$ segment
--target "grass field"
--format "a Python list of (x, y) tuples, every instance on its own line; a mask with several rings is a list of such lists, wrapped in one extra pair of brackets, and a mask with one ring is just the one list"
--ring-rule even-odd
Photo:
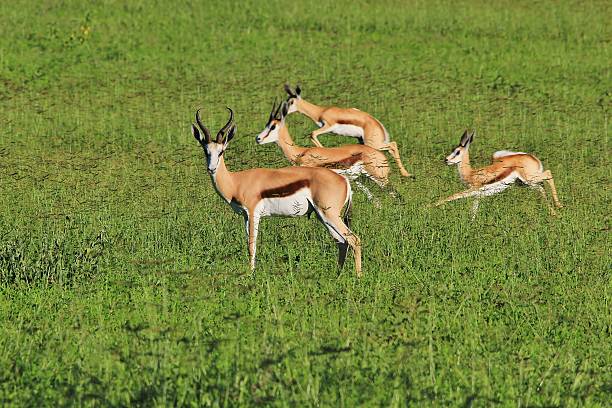
[[(609, 120), (612, 103), (610, 3), (606, 1), (364, 1), (211, 2), (115, 1), (1, 2), (0, 16), (0, 404), (18, 406), (95, 405), (218, 406), (609, 406), (612, 395)], [(253, 138), (263, 129), (273, 97), (281, 95), (284, 82), (301, 83), (304, 98), (316, 103), (358, 107), (378, 117), (390, 132), (415, 180), (402, 179), (394, 165), (392, 183), (405, 199), (402, 204), (372, 188), (383, 204), (378, 211), (357, 191), (352, 226), (363, 242), (365, 278), (355, 279), (351, 258), (341, 273), (336, 266), (336, 246), (316, 219), (266, 219), (261, 223), (257, 272), (250, 274), (242, 219), (217, 197), (205, 169), (203, 152), (188, 131), (196, 108), (203, 107), (204, 121), (216, 130), (226, 121), (225, 105), (234, 108), (239, 132), (225, 156), (230, 170), (288, 165), (276, 145), (257, 146)], [(455, 170), (442, 162), (468, 126), (478, 129), (471, 151), (473, 165), (486, 165), (494, 150), (507, 149), (534, 152), (554, 174), (563, 208), (557, 218), (550, 217), (536, 192), (519, 187), (482, 201), (479, 216), (471, 223), (467, 199), (432, 209), (427, 205), (464, 188)], [(298, 143), (307, 144), (313, 122), (294, 114), (288, 124)], [(324, 145), (354, 143), (353, 139), (322, 135)]]

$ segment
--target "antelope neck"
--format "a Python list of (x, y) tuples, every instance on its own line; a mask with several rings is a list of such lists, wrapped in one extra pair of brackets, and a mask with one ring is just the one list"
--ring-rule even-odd
[(463, 181), (467, 183), (471, 183), (472, 171), (471, 165), (470, 164), (469, 151), (470, 150), (466, 149), (463, 155), (462, 161), (459, 163), (459, 167), (458, 168), (460, 177)]
[(295, 163), (298, 159), (307, 149), (303, 147), (297, 146), (292, 139), (288, 131), (287, 127), (283, 124), (279, 130), (279, 137), (277, 143), (281, 149), (283, 153), (287, 158), (290, 162)]
[(312, 121), (318, 122), (322, 113), (324, 109), (321, 107), (306, 101), (302, 99), (297, 99), (297, 107), (299, 112), (309, 117)]
[(216, 172), (210, 175), (214, 186), (217, 192), (223, 199), (229, 203), (233, 199), (234, 183), (232, 173), (228, 171), (228, 170), (224, 162), (224, 158), (222, 155), (219, 159), (219, 163)]

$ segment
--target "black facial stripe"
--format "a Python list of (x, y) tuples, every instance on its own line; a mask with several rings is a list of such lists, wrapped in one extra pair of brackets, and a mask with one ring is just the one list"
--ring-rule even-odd
[(263, 140), (268, 137), (271, 131), (271, 129), (260, 139)]

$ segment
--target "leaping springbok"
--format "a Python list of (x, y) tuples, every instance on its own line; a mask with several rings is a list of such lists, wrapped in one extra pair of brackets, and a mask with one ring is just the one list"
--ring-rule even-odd
[(357, 179), (362, 174), (371, 179), (383, 189), (388, 183), (389, 166), (385, 154), (367, 145), (352, 144), (335, 147), (300, 147), (294, 143), (287, 128), (285, 120), (288, 113), (288, 102), (283, 102), (277, 107), (273, 104), (266, 127), (256, 138), (257, 144), (265, 144), (275, 142), (281, 149), (287, 159), (294, 165), (309, 167), (325, 167), (345, 176), (354, 181), (363, 190), (370, 201), (373, 196), (367, 187), (360, 183)]
[(319, 135), (330, 132), (335, 134), (359, 138), (360, 143), (382, 151), (389, 151), (395, 160), (403, 177), (411, 176), (402, 164), (397, 143), (391, 141), (388, 133), (382, 123), (369, 114), (354, 108), (322, 107), (306, 101), (301, 96), (301, 90), (299, 86), (292, 90), (289, 85), (285, 83), (285, 90), (288, 95), (287, 102), (289, 106), (288, 113), (299, 112), (307, 116), (317, 124), (320, 128), (311, 133), (312, 142), (319, 147), (323, 147), (318, 139)]
[[(217, 193), (236, 212), (244, 216), (247, 236), (251, 270), (255, 269), (256, 243), (260, 218), (267, 216), (288, 216), (292, 217), (307, 215), (314, 211), (319, 219), (326, 227), (339, 246), (339, 266), (343, 266), (349, 246), (353, 249), (356, 275), (361, 277), (361, 246), (359, 238), (349, 229), (352, 191), (348, 179), (330, 170), (322, 168), (292, 167), (273, 169), (256, 168), (232, 173), (226, 168), (223, 155), (229, 143), (236, 133), (236, 126), (233, 122), (233, 112), (229, 107), (230, 117), (226, 125), (221, 128), (217, 134), (216, 139), (212, 140), (209, 130), (202, 124), (198, 109), (195, 116), (197, 126), (192, 123), (192, 133), (204, 150), (208, 170)], [(341, 215), (345, 206), (344, 222)]]
[(542, 184), (545, 180), (549, 184), (554, 202), (557, 208), (563, 207), (559, 201), (552, 174), (549, 170), (544, 171), (541, 161), (533, 155), (521, 152), (498, 151), (493, 154), (491, 165), (477, 169), (472, 169), (469, 159), (469, 147), (475, 135), (475, 131), (470, 132), (466, 130), (462, 136), (460, 143), (445, 160), (448, 165), (458, 164), (460, 178), (471, 187), (467, 190), (452, 195), (435, 203), (435, 207), (460, 198), (474, 197), (472, 212), (472, 219), (474, 219), (478, 210), (480, 197), (493, 195), (503, 191), (517, 180), (526, 185), (539, 191), (549, 208), (551, 215), (557, 215), (554, 209), (547, 199), (546, 192)]

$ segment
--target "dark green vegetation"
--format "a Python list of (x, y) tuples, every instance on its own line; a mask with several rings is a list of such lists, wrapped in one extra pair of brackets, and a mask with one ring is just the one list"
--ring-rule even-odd
[[(403, 406), (407, 405), (512, 406), (608, 405), (612, 390), (609, 214), (610, 2), (473, 1), (461, 2), (332, 2), (309, 1), (231, 3), (207, 0), (205, 5), (176, 2), (2, 2), (0, 10), (0, 402), (18, 405), (238, 405)], [(355, 279), (350, 261), (340, 274), (335, 267), (336, 246), (315, 219), (265, 219), (261, 227), (257, 273), (249, 273), (242, 219), (216, 196), (204, 167), (202, 151), (188, 130), (196, 107), (204, 107), (203, 118), (215, 130), (226, 121), (226, 105), (237, 111), (238, 135), (226, 155), (230, 169), (287, 165), (277, 146), (255, 146), (254, 136), (263, 128), (273, 96), (281, 96), (284, 81), (301, 82), (304, 96), (316, 103), (358, 107), (379, 117), (399, 144), (406, 166), (418, 179), (401, 180), (394, 166), (392, 182), (405, 198), (402, 205), (377, 191), (385, 208), (378, 211), (356, 191), (353, 228), (364, 242), (364, 279)], [(513, 149), (535, 153), (554, 174), (564, 208), (557, 219), (550, 217), (536, 192), (518, 187), (483, 201), (478, 219), (470, 223), (467, 199), (433, 209), (425, 206), (465, 187), (442, 161), (468, 125), (479, 130), (471, 151), (474, 165), (485, 165), (494, 150)], [(315, 126), (304, 117), (292, 116), (288, 126), (300, 144)], [(347, 143), (355, 140), (323, 135), (324, 145)]]

